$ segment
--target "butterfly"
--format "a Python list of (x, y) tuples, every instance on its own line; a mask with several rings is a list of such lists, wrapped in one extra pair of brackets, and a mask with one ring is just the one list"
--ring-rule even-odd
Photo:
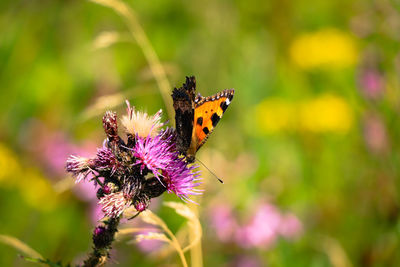
[(196, 96), (196, 81), (194, 76), (186, 77), (186, 81), (181, 88), (174, 88), (172, 93), (173, 105), (175, 112), (175, 119), (177, 138), (177, 150), (186, 157), (187, 162), (192, 163), (195, 159), (195, 154), (206, 141), (216, 126), (233, 99), (234, 93), (234, 89), (227, 89), (211, 96), (205, 97), (201, 96), (199, 92)]

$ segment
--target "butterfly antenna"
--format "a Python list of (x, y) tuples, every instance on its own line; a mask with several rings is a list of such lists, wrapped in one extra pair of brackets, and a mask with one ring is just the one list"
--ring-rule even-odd
[(221, 183), (224, 184), (224, 181), (221, 179), (213, 172), (203, 163), (197, 158), (195, 159), (202, 164), (217, 180)]

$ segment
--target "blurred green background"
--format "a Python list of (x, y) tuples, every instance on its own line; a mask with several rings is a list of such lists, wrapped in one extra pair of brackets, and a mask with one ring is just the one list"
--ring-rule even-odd
[[(396, 0), (329, 0), (206, 1), (154, 0), (150, 1), (127, 1), (160, 61), (172, 86), (181, 86), (186, 75), (196, 75), (199, 92), (207, 96), (226, 88), (236, 88), (234, 100), (213, 134), (196, 156), (226, 182), (222, 185), (203, 169), (205, 193), (197, 200), (203, 231), (203, 266), (397, 266), (400, 262), (399, 177), (400, 147), (400, 52), (400, 2)], [(86, 187), (71, 188), (69, 182), (74, 180), (64, 172), (64, 161), (70, 153), (93, 154), (104, 138), (101, 121), (102, 113), (108, 109), (116, 110), (120, 116), (125, 113), (125, 98), (139, 109), (153, 114), (159, 109), (167, 109), (142, 47), (136, 42), (123, 18), (110, 8), (87, 1), (18, 1), (2, 0), (0, 6), (0, 233), (17, 237), (50, 259), (78, 263), (91, 248), (91, 233), (95, 224), (94, 213), (95, 199)], [(116, 243), (109, 266), (181, 266), (175, 253), (161, 257), (154, 246), (147, 250), (123, 241)], [(18, 257), (14, 249), (0, 243), (0, 266), (32, 266)], [(153, 211), (158, 214), (176, 231), (182, 223), (175, 215), (155, 202)], [(160, 198), (179, 201), (175, 196), (165, 194)], [(294, 219), (282, 229), (285, 216)], [(257, 240), (257, 233), (264, 233), (262, 240)]]

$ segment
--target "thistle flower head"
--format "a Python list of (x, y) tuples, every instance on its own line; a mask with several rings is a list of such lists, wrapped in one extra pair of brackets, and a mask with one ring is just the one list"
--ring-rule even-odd
[(198, 195), (202, 193), (202, 191), (194, 188), (201, 184), (199, 174), (200, 176), (200, 171), (194, 171), (199, 167), (196, 165), (188, 166), (184, 159), (185, 158), (176, 158), (173, 162), (172, 160), (163, 173), (165, 184), (166, 182), (167, 191), (170, 193), (174, 193), (184, 201), (194, 202), (188, 197), (191, 195)]
[(173, 145), (168, 142), (168, 137), (165, 141), (160, 134), (153, 138), (149, 136), (145, 139), (140, 137), (136, 138), (136, 143), (133, 155), (137, 159), (135, 164), (140, 164), (142, 171), (146, 166), (160, 181), (160, 171), (166, 168), (176, 157), (176, 153), (172, 149)]
[(67, 160), (66, 165), (66, 169), (67, 171), (72, 173), (72, 175), (76, 177), (76, 183), (77, 183), (86, 178), (91, 172), (91, 168), (92, 162), (90, 159), (83, 157), (76, 156), (72, 155)]
[(162, 111), (161, 108), (155, 115), (151, 116), (144, 112), (139, 111), (135, 111), (134, 107), (131, 107), (127, 100), (127, 109), (128, 115), (123, 116), (121, 121), (124, 127), (127, 134), (134, 136), (138, 136), (144, 138), (148, 136), (155, 137), (159, 132), (164, 123), (160, 123)]
[(104, 146), (103, 147), (97, 150), (97, 156), (94, 160), (94, 166), (95, 164), (97, 170), (101, 171), (102, 170), (110, 170), (115, 171), (116, 167), (116, 160), (115, 156), (110, 149)]

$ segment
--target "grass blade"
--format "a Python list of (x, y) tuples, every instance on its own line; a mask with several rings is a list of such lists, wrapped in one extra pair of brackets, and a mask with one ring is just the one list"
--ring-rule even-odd
[(25, 243), (18, 239), (14, 237), (6, 235), (0, 235), (0, 242), (1, 242), (7, 245), (16, 249), (22, 253), (23, 254), (29, 257), (34, 258), (44, 259), (41, 254), (40, 254)]

